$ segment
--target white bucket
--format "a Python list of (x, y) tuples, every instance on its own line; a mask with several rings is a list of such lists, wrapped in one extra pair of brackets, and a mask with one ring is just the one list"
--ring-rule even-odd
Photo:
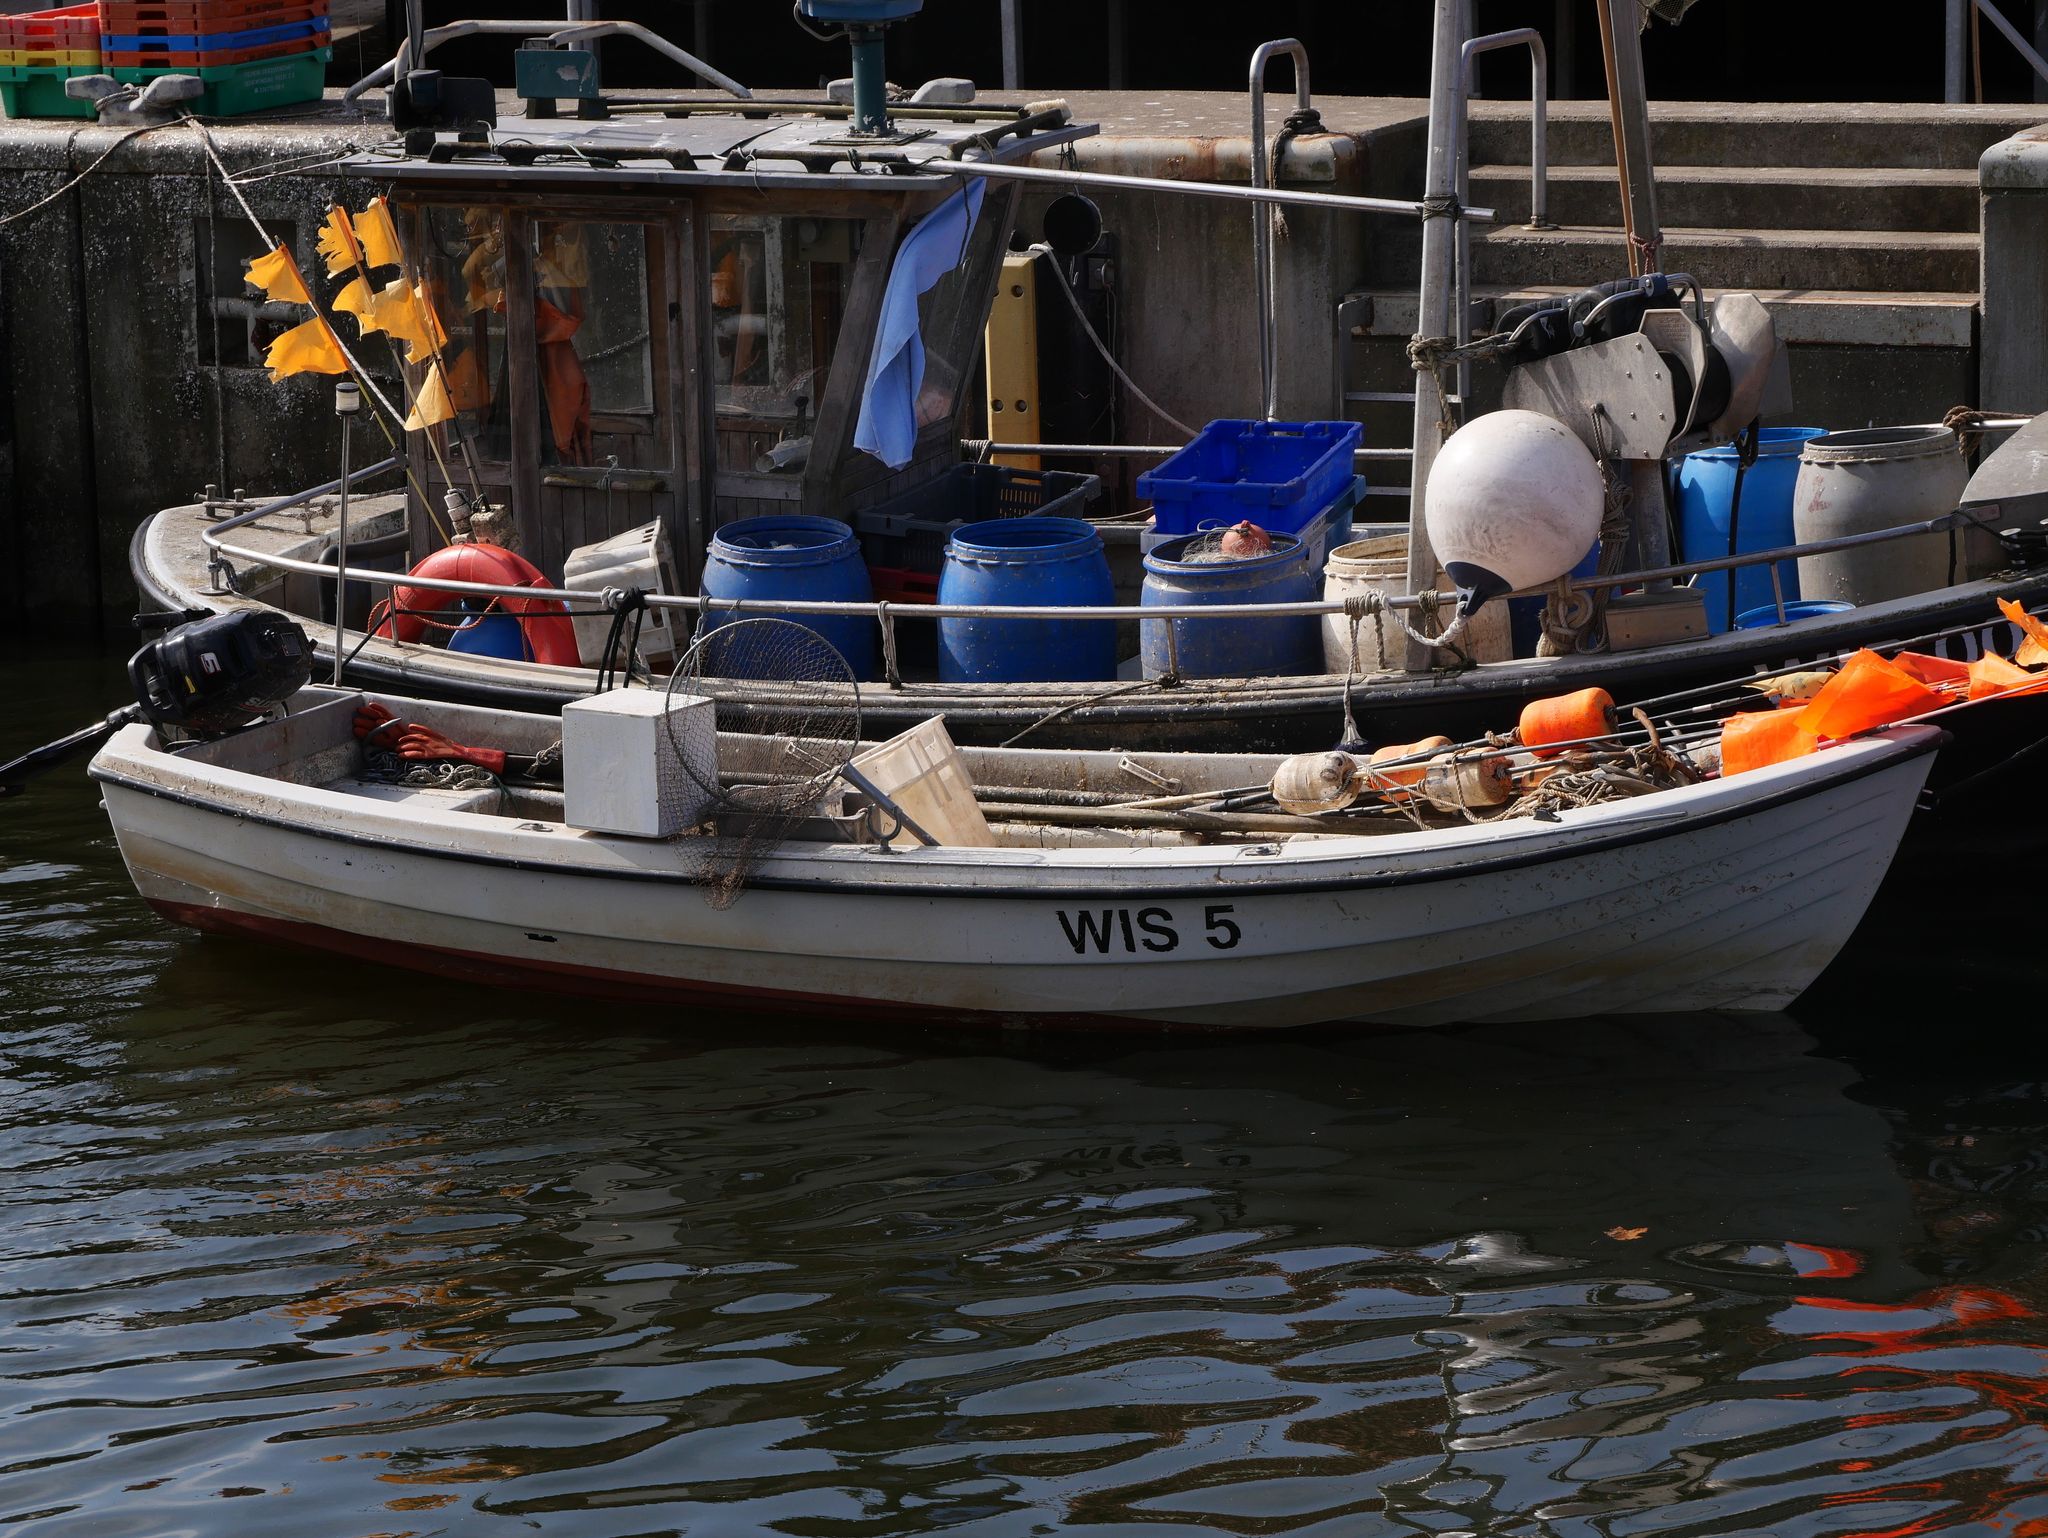
[[(1325, 564), (1324, 600), (1344, 599), (1370, 591), (1392, 600), (1409, 592), (1407, 569), (1409, 538), (1406, 532), (1351, 542), (1331, 552)], [(1478, 662), (1506, 661), (1513, 655), (1506, 602), (1497, 600), (1483, 607), (1467, 628), (1462, 648)], [(1359, 622), (1360, 672), (1402, 668), (1404, 664), (1406, 642), (1395, 612), (1390, 611), (1379, 625), (1369, 618)], [(1336, 613), (1322, 616), (1325, 667), (1333, 675), (1352, 671), (1351, 628), (1347, 615)], [(1434, 588), (1440, 592), (1452, 591), (1448, 577), (1439, 570)], [(1380, 645), (1381, 634), (1385, 637), (1384, 657)]]

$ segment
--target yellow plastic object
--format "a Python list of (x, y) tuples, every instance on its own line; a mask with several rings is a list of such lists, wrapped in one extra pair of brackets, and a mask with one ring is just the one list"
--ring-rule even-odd
[[(985, 353), (988, 388), (988, 430), (992, 441), (1041, 444), (1037, 323), (1036, 258), (1027, 254), (1011, 254), (1004, 257), (1000, 282), (985, 330)], [(1039, 455), (1000, 455), (994, 462), (1034, 471), (1042, 467)]]
[(50, 49), (46, 48), (18, 49), (0, 48), (0, 67), (16, 68), (97, 70), (101, 64), (101, 52), (97, 49)]
[[(854, 757), (850, 763), (942, 846), (991, 848), (996, 843), (975, 794), (971, 775), (939, 717), (934, 717)], [(913, 844), (914, 836), (905, 831), (899, 842)]]

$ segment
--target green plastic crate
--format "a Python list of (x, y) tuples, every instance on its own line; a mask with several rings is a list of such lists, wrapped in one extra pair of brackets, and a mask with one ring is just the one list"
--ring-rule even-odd
[(94, 118), (97, 112), (93, 103), (65, 96), (65, 83), (69, 78), (100, 72), (94, 67), (60, 67), (0, 66), (0, 105), (8, 119), (37, 118)]
[(108, 71), (120, 82), (139, 84), (169, 74), (197, 75), (206, 87), (200, 100), (188, 109), (201, 116), (224, 117), (320, 99), (324, 91), (326, 71), (333, 54), (331, 47), (302, 53), (229, 65), (190, 67), (115, 67)]

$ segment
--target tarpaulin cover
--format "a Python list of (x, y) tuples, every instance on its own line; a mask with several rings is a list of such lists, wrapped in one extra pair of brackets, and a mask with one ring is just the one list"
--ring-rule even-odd
[(925, 350), (919, 327), (919, 298), (962, 262), (983, 200), (984, 184), (978, 179), (944, 201), (911, 232), (897, 254), (887, 282), (878, 333), (864, 388), (854, 444), (895, 469), (910, 462), (917, 437), (916, 403), (925, 375)]

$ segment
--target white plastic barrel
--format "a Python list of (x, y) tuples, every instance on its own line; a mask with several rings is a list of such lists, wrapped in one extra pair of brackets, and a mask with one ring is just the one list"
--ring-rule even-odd
[[(1404, 532), (1351, 542), (1332, 551), (1324, 567), (1323, 599), (1343, 599), (1372, 590), (1391, 600), (1407, 593), (1408, 534)], [(1479, 662), (1503, 661), (1513, 656), (1506, 603), (1497, 599), (1485, 604), (1467, 627), (1462, 648)], [(1359, 623), (1360, 671), (1403, 667), (1406, 644), (1396, 614), (1391, 611), (1377, 628), (1370, 617)], [(1332, 674), (1345, 674), (1353, 668), (1350, 621), (1342, 612), (1322, 616), (1325, 668)], [(1435, 589), (1448, 594), (1451, 584), (1440, 572)], [(1378, 637), (1383, 632), (1386, 638), (1385, 657), (1381, 658)], [(1447, 624), (1450, 616), (1447, 608), (1442, 617)]]
[[(1933, 518), (1954, 510), (1970, 475), (1954, 431), (1939, 426), (1878, 428), (1832, 433), (1810, 440), (1803, 448), (1793, 498), (1794, 533), (1802, 543), (1874, 531)], [(1951, 540), (1945, 532), (1878, 542), (1798, 560), (1800, 596), (1862, 605), (1934, 591), (1949, 584)], [(1983, 546), (1958, 534), (1956, 579), (1988, 574)]]

